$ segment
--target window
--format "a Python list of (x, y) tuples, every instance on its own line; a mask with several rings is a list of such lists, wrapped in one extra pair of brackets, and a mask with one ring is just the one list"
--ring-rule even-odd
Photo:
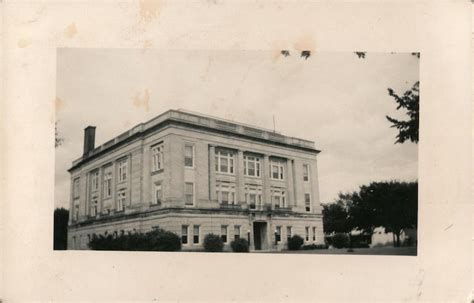
[(216, 186), (217, 200), (218, 198), (219, 203), (224, 205), (233, 204), (231, 205), (236, 204), (235, 195), (235, 185), (234, 183), (224, 182), (218, 182)]
[(74, 207), (74, 215), (73, 217), (75, 221), (78, 221), (79, 215), (79, 206), (77, 203)]
[(92, 217), (96, 217), (96, 216), (98, 212), (98, 202), (97, 197), (94, 197), (91, 202), (90, 216)]
[(91, 173), (91, 185), (92, 191), (97, 191), (99, 187), (99, 172), (97, 171)]
[(161, 183), (156, 183), (154, 185), (154, 189), (153, 191), (154, 195), (153, 194), (152, 204), (159, 205), (160, 207), (162, 200), (162, 187)]
[(185, 147), (185, 155), (184, 162), (185, 167), (194, 167), (194, 147), (195, 146), (186, 144)]
[(194, 225), (193, 230), (193, 242), (194, 244), (198, 244), (199, 243), (200, 227), (199, 225)]
[(111, 196), (112, 175), (112, 173), (110, 172), (108, 173), (106, 173), (104, 177), (104, 198), (110, 198)]
[(303, 180), (305, 181), (309, 181), (309, 166), (308, 164), (304, 164), (303, 167)]
[(194, 205), (194, 183), (188, 182), (186, 182), (185, 185), (185, 205), (190, 206)]
[(312, 227), (313, 237), (313, 241), (316, 241), (316, 227)]
[(234, 174), (234, 156), (231, 152), (223, 151), (217, 151), (215, 157), (215, 170), (218, 172), (230, 174)]
[(235, 225), (234, 228), (234, 240), (239, 240), (240, 238), (240, 227), (239, 225)]
[(305, 227), (305, 240), (308, 241), (309, 241), (309, 234), (310, 230), (309, 227)]
[(182, 244), (187, 244), (188, 242), (188, 225), (182, 225), (182, 233), (181, 238)]
[(278, 189), (272, 189), (271, 193), (274, 207), (277, 208), (286, 207), (286, 195), (284, 190)]
[(78, 178), (76, 178), (73, 183), (73, 197), (74, 199), (79, 198), (79, 191), (80, 179)]
[(262, 206), (262, 186), (256, 185), (246, 185), (245, 188), (245, 198), (246, 202), (249, 206), (250, 209), (254, 209), (261, 208)]
[(311, 210), (311, 200), (310, 195), (309, 193), (305, 193), (305, 208), (306, 212), (310, 212)]
[(152, 172), (160, 170), (163, 168), (163, 144), (159, 144), (152, 147)]
[(223, 243), (227, 243), (227, 225), (222, 225), (221, 228), (221, 236)]
[(121, 160), (118, 164), (118, 182), (122, 182), (127, 180), (127, 169), (128, 163), (126, 159), (125, 160)]
[(272, 160), (270, 164), (270, 176), (272, 179), (283, 180), (284, 178), (284, 164), (282, 161), (278, 161)]
[(292, 228), (291, 226), (287, 226), (287, 241), (289, 241), (289, 240), (292, 236)]
[(277, 243), (281, 242), (281, 226), (276, 226), (275, 235), (276, 244)]
[(126, 199), (126, 190), (124, 189), (120, 189), (117, 195), (117, 211), (119, 211), (119, 212), (124, 210), (124, 207)]
[(260, 160), (258, 157), (252, 156), (244, 156), (244, 174), (247, 176), (251, 176), (260, 177)]

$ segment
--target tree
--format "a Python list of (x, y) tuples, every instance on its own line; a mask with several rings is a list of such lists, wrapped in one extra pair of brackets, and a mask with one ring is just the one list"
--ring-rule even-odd
[(352, 228), (348, 222), (348, 218), (347, 205), (351, 198), (353, 194), (347, 194), (339, 193), (336, 201), (332, 203), (323, 205), (323, 211), (322, 209), (323, 218), (323, 229), (326, 234), (339, 233), (345, 233), (349, 232)]
[(411, 142), (418, 143), (419, 137), (419, 82), (416, 82), (411, 89), (406, 91), (402, 96), (397, 95), (392, 88), (388, 88), (388, 92), (391, 97), (393, 97), (398, 105), (397, 110), (401, 108), (406, 109), (409, 120), (398, 120), (389, 116), (386, 116), (387, 120), (392, 123), (392, 127), (398, 129), (399, 134), (395, 137), (398, 139), (394, 143), (403, 143), (407, 140), (410, 140)]
[(374, 228), (381, 226), (385, 228), (386, 231), (391, 232), (395, 235), (396, 239), (395, 245), (399, 247), (401, 232), (405, 229), (417, 227), (418, 199), (417, 200), (418, 190), (418, 186), (417, 182), (404, 182), (391, 181), (387, 182), (373, 182), (367, 186), (361, 186), (359, 193), (353, 196), (348, 207), (349, 220), (352, 227), (372, 234)]
[(67, 230), (69, 215), (69, 211), (64, 208), (56, 208), (54, 211), (54, 250), (67, 250)]

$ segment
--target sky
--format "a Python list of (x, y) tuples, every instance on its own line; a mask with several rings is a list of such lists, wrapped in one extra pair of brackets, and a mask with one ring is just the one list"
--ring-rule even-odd
[(55, 149), (55, 206), (69, 208), (70, 177), (67, 171), (73, 161), (82, 155), (84, 128), (90, 125), (96, 126), (96, 147), (136, 125), (151, 119), (169, 109), (184, 109), (273, 130), (273, 116), (276, 130), (283, 134), (313, 141), (321, 152), (318, 156), (318, 167), (321, 203), (329, 203), (335, 200), (338, 193), (358, 190), (359, 186), (375, 181), (392, 180), (417, 181), (418, 146), (414, 143), (394, 144), (397, 133), (384, 116), (406, 119), (404, 110), (396, 110), (394, 99), (388, 95), (387, 88), (391, 88), (401, 95), (419, 80), (419, 58), (408, 53), (366, 53), (365, 60), (350, 52), (314, 52), (306, 60), (294, 49), (286, 58), (277, 51), (240, 51), (128, 49), (57, 49), (57, 84), (56, 115), (58, 133), (65, 141)]

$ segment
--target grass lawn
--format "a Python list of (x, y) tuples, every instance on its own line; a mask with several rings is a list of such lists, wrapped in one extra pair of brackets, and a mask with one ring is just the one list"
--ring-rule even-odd
[(352, 252), (348, 252), (348, 249), (323, 249), (309, 250), (289, 251), (285, 250), (277, 253), (302, 254), (320, 254), (343, 255), (396, 255), (417, 256), (417, 247), (378, 247), (376, 248), (354, 248)]

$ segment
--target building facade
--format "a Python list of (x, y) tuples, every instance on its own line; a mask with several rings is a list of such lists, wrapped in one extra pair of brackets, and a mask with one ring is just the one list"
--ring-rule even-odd
[(68, 233), (68, 249), (88, 249), (88, 242), (96, 235), (146, 232), (158, 227), (175, 233), (181, 237), (183, 250), (201, 250), (205, 235), (212, 233), (222, 236), (225, 249), (229, 251), (231, 241), (238, 238), (244, 238), (249, 240), (251, 250), (286, 250), (288, 237), (298, 234), (305, 239), (305, 244), (323, 244), (322, 211), (319, 201), (317, 158), (318, 151), (313, 142), (286, 136), (272, 131), (180, 110), (170, 110), (153, 119), (137, 126), (98, 147), (94, 147), (95, 127), (90, 126), (85, 129), (83, 156), (73, 162), (69, 170), (71, 177), (70, 215)]

